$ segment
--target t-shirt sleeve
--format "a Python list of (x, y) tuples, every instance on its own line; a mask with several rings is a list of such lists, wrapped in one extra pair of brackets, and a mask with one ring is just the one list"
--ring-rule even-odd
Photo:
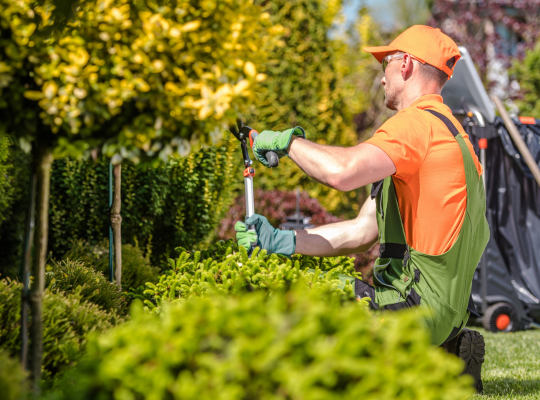
[(406, 180), (418, 171), (427, 153), (430, 141), (431, 132), (431, 128), (428, 122), (414, 110), (404, 110), (394, 116), (384, 123), (366, 143), (377, 146), (387, 154), (393, 162), (396, 168), (395, 176), (401, 179)]

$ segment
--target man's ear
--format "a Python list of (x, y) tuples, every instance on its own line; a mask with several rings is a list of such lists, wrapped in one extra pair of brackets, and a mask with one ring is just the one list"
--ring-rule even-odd
[(414, 67), (413, 63), (413, 59), (411, 58), (409, 54), (405, 53), (401, 63), (401, 71), (402, 77), (404, 81), (408, 80), (411, 76), (413, 72)]

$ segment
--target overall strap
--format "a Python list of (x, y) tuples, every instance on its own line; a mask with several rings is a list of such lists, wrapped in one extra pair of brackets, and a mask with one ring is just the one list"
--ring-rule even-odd
[(458, 143), (460, 147), (463, 159), (465, 172), (467, 196), (467, 211), (470, 211), (472, 207), (477, 205), (475, 200), (469, 201), (471, 199), (477, 199), (477, 196), (472, 196), (471, 192), (475, 189), (479, 189), (481, 200), (485, 197), (483, 190), (483, 184), (477, 171), (477, 169), (469, 149), (462, 135), (448, 117), (432, 109), (426, 109), (423, 111), (426, 111), (438, 118), (448, 129), (452, 134)]

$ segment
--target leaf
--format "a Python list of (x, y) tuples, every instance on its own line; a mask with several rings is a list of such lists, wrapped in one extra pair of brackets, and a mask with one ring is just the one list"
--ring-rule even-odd
[(40, 91), (26, 91), (23, 93), (25, 98), (36, 101), (41, 100), (43, 97), (43, 93)]

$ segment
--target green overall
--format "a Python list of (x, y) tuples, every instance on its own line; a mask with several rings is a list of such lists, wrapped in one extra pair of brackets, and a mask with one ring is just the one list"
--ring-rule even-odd
[(377, 308), (397, 309), (420, 304), (421, 307), (428, 307), (431, 311), (426, 319), (426, 323), (432, 334), (432, 344), (439, 345), (451, 339), (467, 324), (472, 302), (470, 298), (473, 275), (489, 239), (489, 229), (485, 214), (486, 209), (484, 187), (470, 152), (462, 136), (451, 121), (445, 116), (433, 110), (425, 110), (444, 123), (453, 135), (460, 147), (464, 162), (466, 182), (467, 200), (465, 217), (457, 240), (448, 251), (440, 255), (428, 255), (418, 251), (407, 245), (393, 179), (389, 177), (375, 184), (372, 196), (376, 193), (378, 227), (379, 231), (380, 257), (376, 260), (374, 270), (375, 302)]

